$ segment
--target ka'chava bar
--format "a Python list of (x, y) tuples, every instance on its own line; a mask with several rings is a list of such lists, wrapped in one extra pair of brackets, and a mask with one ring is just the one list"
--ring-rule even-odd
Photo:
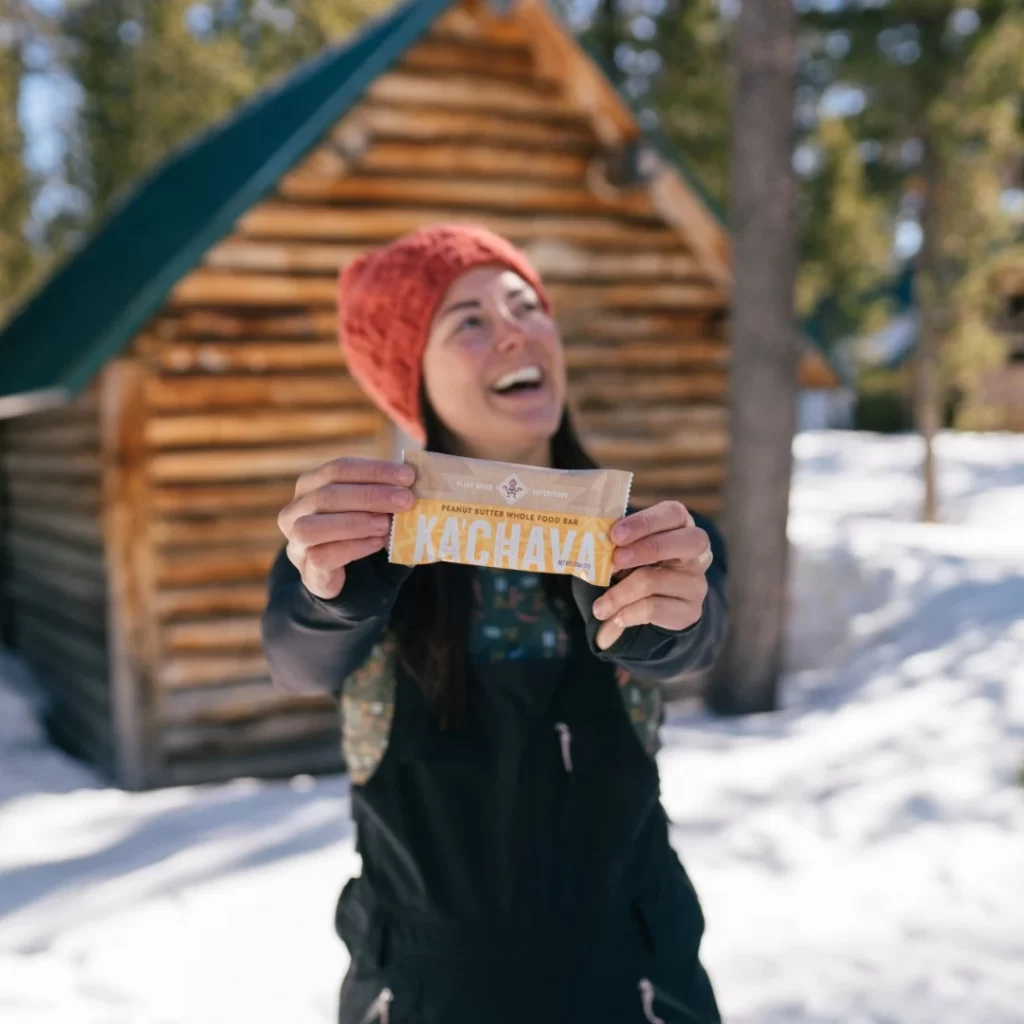
[(418, 476), (412, 489), (417, 501), (411, 511), (395, 514), (388, 557), (396, 564), (415, 565), (440, 561), (513, 570), (576, 575), (596, 585), (608, 586), (612, 572), (610, 528), (625, 514), (632, 478), (630, 473), (614, 470), (555, 470), (409, 450), (403, 460), (414, 467)]

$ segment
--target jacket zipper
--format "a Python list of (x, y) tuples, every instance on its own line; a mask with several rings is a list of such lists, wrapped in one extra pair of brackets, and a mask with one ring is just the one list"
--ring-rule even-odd
[(644, 978), (639, 981), (639, 987), (644, 1015), (649, 1024), (669, 1024), (655, 1013), (655, 1001), (662, 1003), (675, 1013), (682, 1016), (678, 1020), (698, 1024), (702, 1024), (701, 1020), (687, 1007), (653, 985), (649, 979)]
[(371, 1024), (375, 1022), (379, 1024), (389, 1024), (389, 1011), (390, 1005), (393, 1000), (393, 994), (390, 988), (384, 987), (370, 1006), (362, 1020), (362, 1024)]
[(573, 773), (573, 767), (571, 749), (572, 736), (569, 726), (563, 722), (557, 722), (555, 727), (559, 735), (562, 760), (564, 768), (567, 773)]

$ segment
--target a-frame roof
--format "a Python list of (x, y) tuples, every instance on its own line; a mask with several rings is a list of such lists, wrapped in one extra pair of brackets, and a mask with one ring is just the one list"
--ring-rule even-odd
[[(109, 218), (11, 319), (0, 334), (4, 371), (0, 379), (0, 418), (63, 401), (86, 385), (106, 361), (119, 353), (160, 307), (173, 288), (232, 227), (238, 217), (269, 193), (283, 174), (296, 165), (359, 100), (374, 80), (397, 62), (456, 0), (407, 0), (386, 15), (372, 21), (339, 46), (332, 47), (285, 78), (281, 83), (256, 95), (233, 114), (175, 152), (126, 196)], [(538, 19), (561, 66), (571, 62), (572, 87), (585, 110), (602, 117), (607, 133), (640, 134), (627, 107), (605, 78), (536, 0), (519, 0)], [(727, 285), (728, 265), (724, 228), (679, 168), (660, 165), (651, 183), (652, 195), (668, 221), (683, 232), (694, 217), (712, 228), (712, 241), (704, 243), (706, 261), (716, 265), (718, 280)]]

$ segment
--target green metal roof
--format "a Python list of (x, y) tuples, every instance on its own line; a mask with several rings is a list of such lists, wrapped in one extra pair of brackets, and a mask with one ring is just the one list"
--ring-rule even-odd
[[(96, 233), (20, 308), (0, 334), (0, 408), (8, 396), (57, 396), (81, 389), (108, 359), (120, 352), (159, 308), (175, 284), (197, 264), (208, 249), (229, 232), (237, 218), (274, 188), (276, 181), (302, 158), (358, 100), (373, 80), (397, 61), (454, 0), (409, 0), (385, 16), (368, 23), (343, 44), (326, 50), (274, 87), (260, 92), (230, 116), (172, 155), (131, 191)], [(10, 402), (9, 412), (24, 411), (31, 403)]]

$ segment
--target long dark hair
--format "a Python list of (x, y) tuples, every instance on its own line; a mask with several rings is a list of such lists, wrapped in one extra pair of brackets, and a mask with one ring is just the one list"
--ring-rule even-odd
[[(458, 725), (465, 707), (470, 677), (468, 653), (469, 633), (473, 608), (472, 567), (440, 562), (417, 567), (403, 587), (391, 621), (391, 627), (396, 637), (400, 662), (420, 683), (430, 704), (444, 726)], [(567, 408), (551, 441), (552, 466), (561, 469), (592, 469), (598, 466), (585, 449), (575, 430), (570, 414)], [(426, 450), (455, 454), (454, 439), (422, 393), (421, 400), (426, 431)], [(549, 600), (572, 613), (571, 578), (563, 575), (546, 575), (544, 579)]]

